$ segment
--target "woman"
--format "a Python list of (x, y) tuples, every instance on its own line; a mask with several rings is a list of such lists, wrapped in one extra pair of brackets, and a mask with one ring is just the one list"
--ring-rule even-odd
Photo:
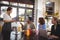
[(39, 23), (38, 28), (41, 29), (46, 30), (46, 27), (44, 18), (40, 17), (42, 18), (39, 18)]
[[(43, 30), (45, 30), (46, 31), (46, 25), (45, 25), (45, 21), (44, 18), (41, 17), (41, 18), (39, 18), (39, 25), (38, 25), (38, 30), (39, 32), (38, 32), (38, 38), (39, 40), (49, 40), (46, 38), (42, 36), (41, 36), (40, 32)], [(41, 29), (43, 29), (41, 30)], [(40, 30), (41, 30), (41, 31)]]
[(11, 22), (13, 22), (16, 20), (12, 20), (11, 16), (10, 18), (11, 11), (12, 13), (12, 8), (10, 7), (7, 8), (7, 13), (3, 15), (3, 19), (4, 23), (2, 30), (3, 40), (10, 40), (10, 36), (11, 30)]

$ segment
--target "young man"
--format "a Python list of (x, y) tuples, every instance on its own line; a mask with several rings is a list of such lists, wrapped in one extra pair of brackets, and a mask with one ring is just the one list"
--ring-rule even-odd
[(29, 40), (33, 40), (35, 30), (35, 26), (32, 21), (33, 20), (32, 17), (28, 17), (27, 22), (24, 26), (24, 29), (23, 27), (25, 35), (23, 36), (25, 36), (24, 39), (25, 40), (26, 40), (27, 37), (26, 32), (28, 30), (30, 30)]
[(53, 39), (51, 40), (60, 40), (60, 24), (56, 23), (58, 22), (58, 19), (55, 17), (54, 16), (52, 20), (52, 24), (53, 24), (55, 25), (52, 25), (51, 32), (51, 33), (49, 37)]

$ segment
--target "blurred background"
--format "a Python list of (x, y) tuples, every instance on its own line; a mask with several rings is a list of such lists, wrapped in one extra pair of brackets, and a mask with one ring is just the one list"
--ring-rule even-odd
[[(17, 20), (19, 22), (14, 22), (12, 23), (13, 31), (11, 33), (11, 40), (15, 40), (15, 38), (18, 38), (16, 39), (19, 40), (21, 39), (21, 34), (22, 29), (21, 25), (22, 27), (21, 23), (24, 25), (25, 24), (28, 17), (32, 17), (33, 19), (33, 24), (34, 22), (36, 29), (38, 25), (38, 18), (41, 17), (45, 18), (46, 30), (49, 32), (47, 33), (49, 36), (51, 29), (52, 24), (53, 25), (51, 22), (53, 16), (57, 17), (60, 21), (60, 7), (59, 9), (60, 5), (60, 0), (0, 0), (0, 39), (2, 40), (2, 34), (1, 36), (2, 27), (4, 23), (2, 20), (3, 20), (3, 16), (5, 12), (6, 14), (6, 10), (9, 6), (13, 8), (12, 10), (11, 17), (13, 19)], [(16, 37), (15, 37), (15, 33), (17, 29), (17, 35), (18, 33), (17, 37)]]

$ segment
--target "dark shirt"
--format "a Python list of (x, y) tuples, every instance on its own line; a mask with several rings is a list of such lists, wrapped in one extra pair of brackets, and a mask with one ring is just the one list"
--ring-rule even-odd
[(54, 35), (60, 37), (60, 24), (57, 24), (56, 26), (56, 30), (54, 25), (52, 25), (51, 31), (51, 35)]

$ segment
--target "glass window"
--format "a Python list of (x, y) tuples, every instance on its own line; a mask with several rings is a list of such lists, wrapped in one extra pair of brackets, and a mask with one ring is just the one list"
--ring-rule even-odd
[(14, 5), (17, 6), (17, 3), (11, 2), (10, 1), (10, 5)]
[(12, 10), (11, 17), (14, 18), (17, 16), (17, 8), (13, 7), (12, 6)]
[(20, 16), (24, 15), (25, 11), (25, 9), (21, 8), (19, 8), (19, 14)]
[(25, 4), (19, 3), (19, 6), (25, 7)]
[(22, 23), (24, 21), (25, 17), (24, 13), (25, 15), (25, 9), (19, 8), (19, 19)]
[(32, 9), (27, 9), (26, 11), (26, 15), (30, 16), (31, 18), (32, 16)]
[(27, 4), (26, 7), (33, 8), (33, 5), (31, 5)]
[[(12, 6), (12, 10), (11, 17), (13, 18), (17, 16), (17, 8), (13, 7)], [(6, 6), (1, 6), (1, 16), (3, 19), (3, 14), (5, 14), (8, 7)]]
[(24, 20), (25, 16), (19, 16), (19, 21), (24, 22), (25, 18)]
[(9, 2), (7, 1), (1, 1), (1, 3), (5, 4), (9, 4)]
[(3, 14), (7, 13), (6, 12), (7, 6), (1, 6), (1, 16), (3, 19)]

